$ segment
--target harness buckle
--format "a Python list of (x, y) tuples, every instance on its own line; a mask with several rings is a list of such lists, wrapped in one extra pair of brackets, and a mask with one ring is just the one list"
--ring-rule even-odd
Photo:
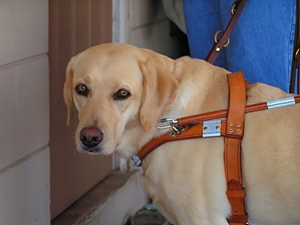
[(159, 123), (169, 123), (166, 125), (159, 125), (156, 127), (160, 130), (167, 129), (171, 129), (173, 130), (170, 134), (171, 137), (177, 137), (175, 136), (179, 135), (186, 130), (186, 126), (182, 126), (178, 124), (180, 123), (175, 119), (169, 118), (164, 118), (160, 120)]
[(173, 127), (178, 125), (178, 121), (176, 119), (168, 118), (162, 118), (164, 119), (160, 119), (159, 122), (159, 123), (164, 124), (164, 123), (168, 123), (168, 125), (157, 125), (157, 128), (160, 130), (166, 129), (173, 128)]

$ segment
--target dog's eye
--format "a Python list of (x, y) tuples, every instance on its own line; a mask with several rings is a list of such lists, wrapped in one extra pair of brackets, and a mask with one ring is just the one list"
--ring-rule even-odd
[(131, 95), (129, 91), (125, 89), (121, 89), (113, 95), (113, 99), (116, 100), (124, 100), (126, 99)]
[(89, 91), (87, 87), (85, 86), (87, 85), (81, 84), (77, 86), (76, 87), (75, 89), (78, 94), (81, 95), (87, 96)]

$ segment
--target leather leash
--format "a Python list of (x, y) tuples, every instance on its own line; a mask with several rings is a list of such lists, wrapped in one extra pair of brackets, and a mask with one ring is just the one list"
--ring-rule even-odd
[[(223, 48), (229, 46), (229, 37), (233, 30), (246, 3), (246, 0), (238, 0), (233, 3), (231, 11), (232, 16), (227, 26), (224, 31), (218, 31), (215, 33), (214, 42), (215, 42), (212, 47), (205, 60), (210, 63), (213, 64)], [(300, 11), (300, 0), (296, 0), (296, 17), (295, 30), (294, 45), (294, 49), (292, 59), (291, 75), (290, 80), (290, 84), (289, 93), (295, 93), (300, 94)], [(223, 34), (219, 40), (217, 40), (217, 36), (221, 33)], [(298, 79), (298, 83), (296, 86), (295, 84)]]
[(300, 91), (300, 75), (299, 77), (300, 71), (300, 47), (300, 8), (299, 10), (300, 4), (300, 0), (296, 0), (296, 24), (295, 28), (294, 47), (293, 57), (291, 73), (290, 88), (290, 93), (295, 93), (295, 86), (297, 78), (298, 80), (298, 84), (296, 89), (296, 93), (299, 93)]
[[(231, 225), (238, 225), (247, 224), (248, 216), (245, 210), (244, 198), (245, 192), (243, 187), (241, 165), (241, 141), (243, 136), (244, 126), (244, 114), (246, 113), (286, 106), (300, 103), (300, 96), (296, 96), (260, 103), (245, 106), (246, 100), (246, 82), (241, 71), (228, 75), (229, 93), (229, 109), (212, 112), (176, 119), (162, 119), (160, 123), (168, 123), (168, 125), (158, 126), (159, 129), (171, 129), (173, 130), (151, 140), (132, 158), (136, 165), (140, 166), (144, 158), (153, 150), (163, 144), (168, 142), (194, 138), (201, 138), (223, 136), (225, 139), (224, 160), (227, 184), (227, 196), (230, 202), (232, 209), (232, 216), (228, 220)], [(219, 119), (226, 116), (228, 120)]]
[[(231, 14), (232, 16), (227, 26), (224, 31), (217, 31), (215, 34), (214, 40), (215, 42), (207, 56), (205, 60), (210, 63), (213, 64), (221, 51), (224, 47), (228, 46), (229, 42), (229, 37), (233, 30), (243, 9), (245, 4), (246, 4), (246, 0), (236, 0), (232, 6), (231, 10)], [(217, 36), (221, 33), (223, 34), (219, 40), (217, 40)]]

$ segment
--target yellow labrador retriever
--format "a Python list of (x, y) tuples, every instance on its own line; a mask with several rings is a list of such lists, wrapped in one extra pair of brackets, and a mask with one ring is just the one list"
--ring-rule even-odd
[[(68, 108), (68, 124), (71, 118), (73, 101), (79, 113), (79, 122), (75, 136), (78, 151), (93, 154), (110, 154), (116, 151), (120, 156), (129, 158), (136, 154), (146, 142), (168, 130), (160, 131), (155, 127), (160, 118), (176, 118), (224, 109), (228, 107), (228, 88), (226, 76), (229, 72), (224, 69), (211, 65), (201, 60), (184, 57), (174, 60), (152, 51), (123, 44), (112, 43), (92, 47), (73, 57), (68, 65), (64, 93), (65, 102)], [(246, 208), (249, 215), (249, 222), (253, 225), (292, 225), (300, 224), (300, 105), (295, 105), (245, 114), (245, 133), (242, 143), (242, 162), (244, 181), (246, 192)], [(226, 218), (231, 214), (230, 205), (226, 196), (226, 186), (223, 157), (224, 141), (223, 137), (213, 137), (171, 142), (161, 146), (147, 156), (142, 165), (143, 169), (142, 179), (146, 191), (166, 218), (173, 224), (190, 225), (228, 225)], [(276, 88), (258, 83), (247, 86), (247, 104), (257, 103), (291, 96)]]

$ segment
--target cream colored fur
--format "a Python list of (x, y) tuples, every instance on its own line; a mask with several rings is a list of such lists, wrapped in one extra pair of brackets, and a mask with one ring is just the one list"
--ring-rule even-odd
[[(97, 154), (111, 154), (115, 151), (123, 157), (131, 157), (150, 139), (161, 134), (156, 128), (158, 119), (166, 117), (178, 118), (227, 108), (228, 94), (227, 77), (228, 71), (200, 60), (184, 57), (174, 60), (149, 50), (122, 44), (105, 44), (88, 49), (72, 58), (68, 66), (64, 92), (65, 101), (68, 107), (68, 124), (72, 114), (72, 102), (74, 102), (79, 114), (79, 121), (75, 137), (77, 149), (83, 152), (79, 137), (81, 129), (92, 126), (97, 127), (104, 133), (104, 138), (97, 148)], [(280, 108), (247, 114), (245, 120), (245, 133), (242, 144), (242, 161), (244, 181), (246, 192), (246, 205), (251, 224), (282, 225), (300, 224), (300, 104)], [(226, 217), (230, 214), (230, 207), (226, 194), (226, 185), (224, 173), (223, 152), (224, 141), (222, 137), (187, 140), (165, 144), (148, 155), (142, 165), (143, 169), (142, 179), (146, 191), (166, 218), (173, 224), (190, 225), (227, 225)], [(290, 96), (276, 88), (258, 83), (247, 87), (247, 104), (256, 103)], [(123, 87), (130, 92), (131, 96), (125, 100), (115, 100), (112, 96)], [(79, 83), (88, 86), (89, 92), (87, 97), (76, 94), (75, 88)]]

